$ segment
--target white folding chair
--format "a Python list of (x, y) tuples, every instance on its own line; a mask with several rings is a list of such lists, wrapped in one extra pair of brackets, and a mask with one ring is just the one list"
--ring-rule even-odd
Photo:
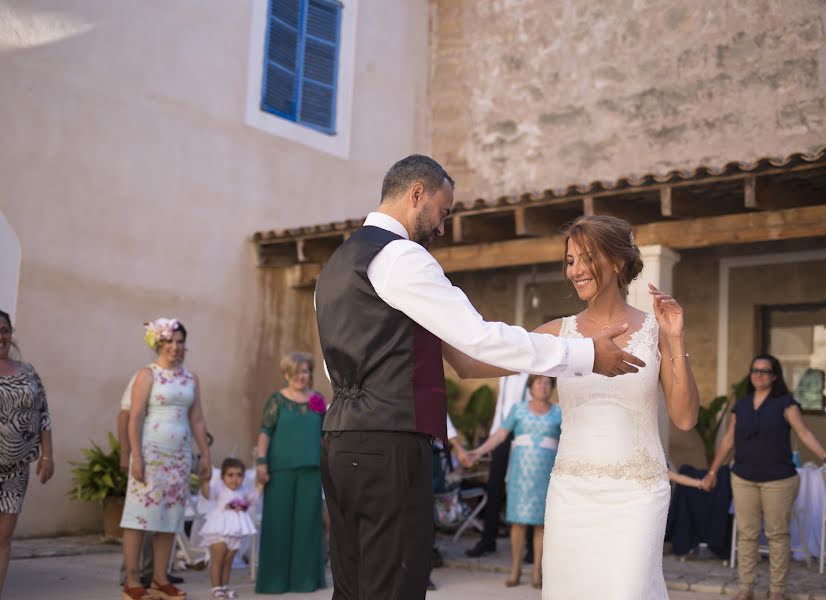
[[(206, 550), (193, 544), (191, 539), (185, 532), (175, 533), (170, 560), (174, 561), (179, 558), (183, 560), (185, 566), (193, 566), (208, 561), (209, 555)], [(191, 533), (196, 534), (196, 521), (198, 517), (195, 505), (196, 499), (190, 496), (185, 513), (185, 520), (193, 522)]]
[(459, 526), (452, 539), (455, 543), (467, 528), (472, 526), (481, 532), (484, 528), (483, 523), (477, 518), (482, 509), (484, 508), (487, 502), (487, 494), (485, 489), (481, 487), (474, 487), (460, 490), (459, 496), (462, 501), (470, 500), (475, 498), (479, 499), (475, 506)]

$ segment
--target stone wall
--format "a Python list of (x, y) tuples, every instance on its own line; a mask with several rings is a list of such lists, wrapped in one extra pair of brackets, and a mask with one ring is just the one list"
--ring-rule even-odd
[(432, 150), (458, 181), (457, 199), (468, 200), (644, 174), (788, 154), (821, 145), (826, 124), (826, 5), (818, 0), (754, 0), (675, 2), (660, 0), (552, 0), (432, 0)]

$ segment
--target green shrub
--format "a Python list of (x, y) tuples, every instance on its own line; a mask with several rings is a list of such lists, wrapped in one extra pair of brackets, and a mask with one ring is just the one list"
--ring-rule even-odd
[(464, 410), (460, 412), (458, 407), (460, 396), (458, 385), (450, 379), (446, 379), (446, 386), (448, 402), (448, 412), (452, 422), (457, 431), (461, 433), (469, 447), (475, 448), (479, 443), (480, 438), (489, 431), (495, 412), (496, 396), (491, 387), (487, 385), (482, 385), (473, 392), (465, 405)]
[(92, 447), (81, 450), (86, 460), (80, 461), (68, 461), (72, 468), (73, 487), (69, 490), (68, 495), (70, 499), (87, 502), (103, 501), (106, 497), (125, 497), (128, 478), (126, 473), (120, 468), (120, 444), (113, 434), (109, 433), (108, 438), (110, 450), (106, 451), (92, 441)]

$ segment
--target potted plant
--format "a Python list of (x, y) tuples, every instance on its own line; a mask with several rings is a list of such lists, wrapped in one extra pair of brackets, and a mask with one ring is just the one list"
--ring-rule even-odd
[(707, 464), (711, 465), (714, 459), (718, 432), (731, 404), (747, 395), (746, 388), (749, 378), (745, 378), (732, 385), (732, 390), (729, 396), (718, 396), (711, 401), (708, 406), (700, 406), (698, 420), (695, 429), (702, 441)]
[(481, 441), (482, 436), (486, 435), (491, 425), (495, 411), (496, 395), (488, 385), (483, 385), (474, 390), (464, 407), (463, 411), (459, 412), (459, 403), (460, 391), (458, 385), (448, 378), (446, 384), (448, 403), (448, 413), (457, 431), (461, 432), (467, 444), (474, 448), (478, 446)]
[(120, 444), (113, 434), (108, 433), (110, 451), (105, 450), (92, 441), (92, 447), (82, 450), (85, 460), (81, 461), (71, 461), (73, 486), (68, 495), (70, 499), (87, 502), (102, 502), (103, 529), (105, 538), (114, 539), (122, 537), (122, 530), (119, 525), (124, 505), (128, 478), (126, 473), (120, 468)]

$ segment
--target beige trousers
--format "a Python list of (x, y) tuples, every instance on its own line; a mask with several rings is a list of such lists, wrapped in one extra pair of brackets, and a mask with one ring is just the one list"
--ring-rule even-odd
[(732, 473), (731, 483), (735, 509), (737, 532), (739, 582), (741, 589), (753, 589), (758, 561), (758, 546), (761, 529), (764, 525), (769, 548), (770, 570), (770, 592), (784, 593), (788, 573), (790, 557), (790, 524), (793, 506), (800, 484), (798, 474), (786, 479), (766, 482), (755, 482), (743, 479)]

